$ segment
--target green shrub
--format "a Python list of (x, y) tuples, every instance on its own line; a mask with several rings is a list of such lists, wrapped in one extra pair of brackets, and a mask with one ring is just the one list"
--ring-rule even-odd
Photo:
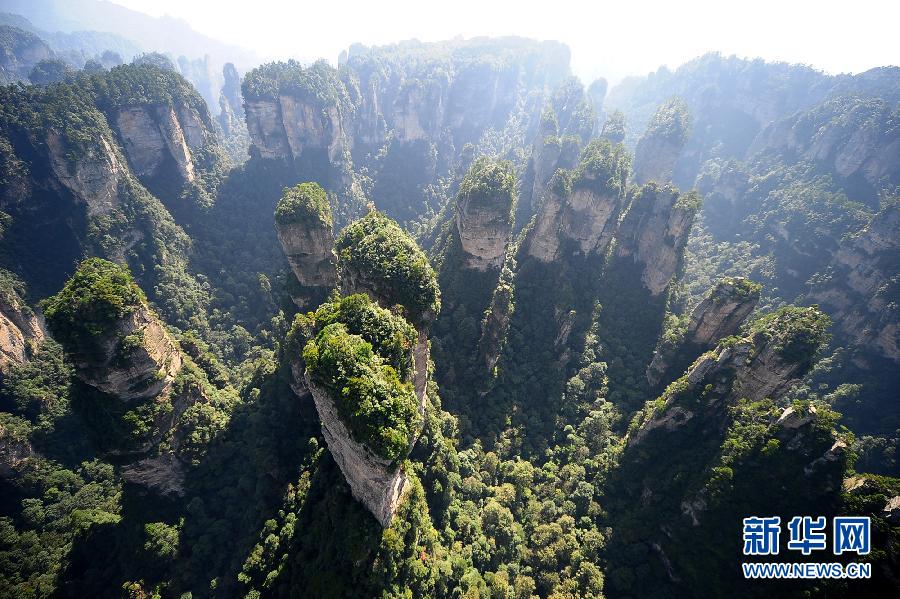
[(331, 208), (325, 191), (319, 184), (312, 182), (305, 182), (290, 188), (284, 188), (281, 199), (276, 206), (275, 219), (278, 224), (307, 224), (332, 227), (332, 217)]
[(346, 327), (340, 323), (326, 325), (306, 346), (303, 353), (310, 378), (327, 391), (335, 403), (339, 415), (357, 441), (364, 444), (381, 457), (395, 462), (407, 456), (411, 448), (411, 440), (420, 423), (417, 398), (412, 383), (400, 381), (396, 370), (373, 352), (371, 344), (360, 336), (348, 333)]
[(348, 226), (337, 239), (335, 248), (338, 253), (341, 268), (357, 271), (375, 287), (374, 292), (392, 304), (398, 304), (404, 308), (415, 325), (429, 319), (440, 310), (440, 292), (435, 273), (424, 254), (413, 240), (396, 222), (374, 209), (367, 215)]
[(55, 336), (63, 344), (77, 347), (91, 344), (99, 337), (109, 334), (117, 322), (129, 314), (146, 301), (144, 294), (137, 286), (126, 268), (100, 258), (91, 258), (82, 262), (74, 274), (59, 293), (47, 299), (43, 304), (44, 313)]

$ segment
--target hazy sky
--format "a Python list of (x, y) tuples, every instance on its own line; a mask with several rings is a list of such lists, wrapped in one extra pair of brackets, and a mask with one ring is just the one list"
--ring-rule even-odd
[(900, 2), (863, 0), (839, 2), (798, 0), (754, 0), (734, 1), (678, 0), (651, 2), (640, 0), (618, 0), (614, 2), (562, 0), (520, 1), (462, 0), (420, 1), (296, 0), (292, 2), (269, 0), (111, 0), (116, 3), (156, 16), (167, 14), (184, 19), (196, 30), (221, 40), (251, 48), (266, 58), (326, 58), (334, 62), (340, 50), (357, 41), (371, 46), (415, 37), (423, 41), (484, 35), (517, 35), (541, 39), (556, 39), (571, 46), (573, 71), (587, 81), (601, 75), (614, 81), (628, 74), (645, 74), (664, 64), (673, 67), (709, 51), (809, 64), (829, 72), (858, 72), (876, 66), (900, 64)]

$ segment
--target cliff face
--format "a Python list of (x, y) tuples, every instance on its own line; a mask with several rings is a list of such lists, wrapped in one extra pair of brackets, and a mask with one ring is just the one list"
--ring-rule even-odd
[(890, 104), (884, 100), (847, 96), (840, 96), (828, 100), (807, 111), (771, 124), (758, 135), (749, 152), (776, 151), (796, 159), (805, 159), (822, 164), (839, 179), (864, 181), (873, 192), (885, 186), (900, 184), (900, 133), (891, 125), (893, 117)]
[(156, 316), (145, 306), (141, 306), (117, 323), (114, 328), (101, 338), (95, 339), (96, 347), (90, 352), (79, 351), (72, 354), (77, 376), (85, 383), (101, 391), (115, 396), (126, 402), (138, 401), (154, 397), (166, 390), (181, 369), (182, 357), (174, 341)]
[(335, 269), (335, 258), (333, 250), (334, 240), (330, 227), (312, 227), (306, 224), (296, 223), (277, 224), (276, 230), (279, 241), (294, 273), (301, 285), (313, 287), (333, 287), (337, 282), (337, 275)]
[(685, 102), (676, 99), (668, 102), (658, 109), (644, 134), (638, 142), (635, 153), (634, 168), (634, 179), (637, 184), (642, 185), (652, 181), (662, 185), (671, 181), (679, 156), (686, 142), (690, 128), (690, 119)]
[(760, 298), (760, 286), (751, 282), (744, 278), (725, 278), (717, 284), (707, 296), (693, 311), (682, 341), (676, 346), (658, 349), (647, 371), (648, 382), (653, 386), (663, 381), (662, 377), (669, 371), (681, 364), (687, 366), (686, 360), (713, 347), (718, 340), (735, 334), (748, 316), (752, 313)]
[(900, 245), (900, 206), (895, 204), (886, 208), (877, 214), (866, 228), (856, 235), (843, 241), (830, 266), (828, 279), (815, 283), (808, 296), (809, 301), (818, 302), (832, 314), (838, 328), (845, 336), (860, 345), (869, 347), (896, 362), (900, 362), (900, 312), (897, 307), (898, 286), (896, 275), (898, 267), (897, 256)]
[(322, 151), (332, 163), (340, 158), (347, 140), (344, 134), (343, 116), (337, 106), (323, 106), (307, 99), (284, 93), (274, 98), (263, 98), (248, 100), (244, 103), (248, 129), (251, 138), (252, 150), (262, 158), (273, 159), (299, 159), (305, 150)]
[(118, 206), (118, 186), (124, 175), (124, 169), (111, 145), (105, 138), (101, 137), (75, 160), (70, 160), (68, 156), (73, 150), (67, 140), (60, 134), (55, 131), (50, 131), (46, 140), (51, 168), (57, 180), (81, 203), (85, 204), (89, 216), (103, 216)]
[(693, 310), (685, 338), (690, 342), (703, 346), (708, 346), (725, 337), (735, 334), (759, 301), (760, 287), (741, 277), (724, 279), (717, 284), (705, 299)]
[(535, 226), (526, 241), (528, 255), (548, 264), (562, 256), (563, 249), (570, 247), (577, 253), (584, 255), (599, 255), (604, 252), (612, 239), (619, 213), (622, 207), (622, 197), (615, 192), (597, 192), (590, 185), (576, 186), (572, 189), (567, 189), (558, 181), (551, 184), (536, 218)]
[(112, 122), (120, 137), (131, 168), (139, 178), (156, 176), (167, 161), (171, 160), (175, 165), (177, 174), (185, 184), (195, 180), (195, 164), (191, 153), (202, 147), (204, 126), (196, 110), (186, 106), (164, 106), (129, 106), (118, 109), (114, 115)]
[(752, 327), (745, 336), (733, 343), (720, 343), (715, 349), (699, 357), (680, 380), (669, 387), (660, 400), (663, 404), (648, 414), (640, 428), (629, 440), (629, 444), (638, 444), (654, 429), (675, 430), (696, 416), (708, 417), (708, 413), (744, 398), (753, 401), (781, 396), (811, 368), (813, 355), (824, 339), (828, 320), (816, 307), (785, 309), (761, 320), (759, 326)]
[(30, 358), (31, 347), (40, 343), (46, 336), (43, 320), (36, 314), (27, 309), (18, 297), (13, 294), (8, 297), (0, 298), (0, 375), (11, 367), (25, 362)]
[[(299, 385), (296, 377), (301, 366), (295, 363), (292, 369), (295, 373), (294, 391), (301, 395), (310, 394), (313, 400), (321, 422), (323, 435), (330, 451), (348, 483), (354, 497), (370, 511), (384, 528), (389, 525), (399, 505), (408, 482), (408, 476), (400, 466), (375, 454), (370, 448), (356, 440), (340, 417), (334, 401), (325, 390), (315, 385), (306, 373)], [(413, 382), (418, 402), (420, 417), (424, 416), (427, 379), (428, 341), (423, 333), (412, 350), (414, 370)], [(414, 444), (421, 430), (416, 430), (409, 446)]]
[(7, 84), (19, 81), (28, 81), (28, 76), (34, 66), (41, 61), (52, 57), (52, 51), (46, 43), (37, 36), (31, 33), (15, 27), (3, 25), (0, 28), (0, 74), (0, 83)]
[(512, 215), (515, 177), (505, 164), (494, 164), (480, 159), (473, 166), (462, 185), (456, 201), (456, 226), (464, 255), (465, 267), (481, 271), (492, 269), (499, 269), (503, 261), (512, 230)]
[(650, 183), (639, 190), (633, 200), (620, 228), (617, 255), (621, 257), (630, 257), (641, 269), (641, 281), (654, 297), (664, 291), (677, 269), (700, 202), (694, 194), (682, 195), (672, 186), (660, 187), (654, 183)]
[(635, 152), (634, 171), (634, 178), (636, 183), (641, 185), (652, 181), (661, 184), (670, 182), (683, 144), (669, 139), (655, 136), (645, 136), (640, 139)]
[[(382, 526), (387, 527), (398, 507), (409, 479), (402, 466), (403, 459), (416, 442), (421, 430), (425, 410), (429, 360), (429, 342), (423, 331), (418, 332), (401, 318), (375, 306), (371, 299), (357, 295), (325, 305), (312, 317), (297, 317), (288, 344), (292, 352), (290, 363), (293, 391), (301, 398), (311, 398), (319, 415), (322, 431), (330, 451), (348, 483), (355, 498), (374, 515)], [(319, 364), (310, 365), (299, 352), (297, 341), (307, 344), (307, 348), (319, 341), (324, 323), (333, 317), (340, 324), (345, 305), (352, 305), (351, 312), (362, 307), (364, 312), (349, 316), (348, 322), (356, 323), (338, 325), (371, 341), (376, 354), (375, 362), (379, 365), (388, 361), (398, 366), (402, 381), (411, 385), (410, 406), (410, 427), (400, 454), (388, 454), (378, 449), (377, 437), (365, 438), (366, 431), (371, 431), (372, 422), (368, 419), (378, 417), (369, 413), (363, 429), (346, 413), (354, 399), (347, 395), (345, 376), (350, 376), (342, 369), (336, 374), (341, 393), (328, 389), (320, 375), (329, 380), (331, 375), (313, 374), (311, 370)], [(393, 337), (376, 340), (373, 336), (384, 335), (378, 327), (394, 329)], [(385, 343), (400, 350), (400, 357), (385, 348)], [(386, 397), (371, 397), (366, 402), (388, 401)], [(375, 323), (375, 329), (369, 328), (361, 322)], [(398, 338), (405, 339), (401, 344), (395, 344)], [(349, 370), (355, 367), (344, 364)]]

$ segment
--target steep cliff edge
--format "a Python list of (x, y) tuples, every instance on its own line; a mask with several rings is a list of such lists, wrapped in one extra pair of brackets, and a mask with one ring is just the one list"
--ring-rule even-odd
[[(421, 430), (424, 415), (430, 355), (426, 329), (440, 310), (440, 294), (434, 271), (414, 241), (393, 221), (374, 210), (346, 228), (335, 242), (340, 287), (347, 296), (321, 305), (316, 311), (296, 316), (286, 345), (292, 378), (292, 387), (297, 396), (313, 398), (329, 449), (356, 497), (384, 527), (388, 526), (399, 505), (408, 480), (402, 466)], [(312, 212), (325, 240), (331, 228), (322, 226), (326, 197), (314, 194), (315, 206), (307, 205), (304, 214)]]
[(345, 123), (351, 109), (348, 93), (336, 70), (322, 60), (305, 69), (294, 60), (286, 63), (271, 63), (255, 69), (246, 75), (242, 84), (247, 126), (251, 139), (251, 154), (267, 159), (299, 160), (307, 153), (324, 157), (331, 164), (343, 159), (343, 151), (350, 148), (352, 141), (345, 133)]
[(691, 127), (691, 118), (686, 105), (682, 99), (674, 98), (659, 108), (650, 122), (644, 134), (637, 143), (634, 162), (634, 180), (639, 186), (652, 181), (662, 185), (671, 181), (680, 154), (688, 138)]
[(750, 324), (744, 336), (723, 341), (714, 349), (698, 358), (684, 376), (670, 386), (662, 396), (646, 408), (643, 420), (629, 439), (629, 445), (639, 444), (655, 430), (676, 430), (695, 417), (708, 418), (710, 412), (718, 411), (742, 398), (752, 402), (780, 396), (810, 370), (816, 353), (827, 338), (827, 329), (830, 324), (829, 318), (815, 307), (805, 308), (787, 307), (765, 316)]
[(174, 207), (185, 189), (200, 187), (194, 199), (202, 204), (213, 201), (209, 196), (218, 183), (217, 178), (224, 169), (225, 158), (216, 135), (213, 119), (204, 100), (185, 78), (173, 71), (149, 64), (132, 64), (116, 67), (109, 71), (97, 74), (80, 82), (94, 95), (97, 106), (104, 112), (122, 147), (130, 169), (147, 188)]
[(324, 300), (323, 293), (337, 286), (336, 256), (333, 250), (334, 240), (331, 208), (325, 191), (316, 183), (303, 183), (291, 188), (285, 188), (275, 211), (275, 223), (277, 236), (295, 276), (302, 287), (309, 288), (302, 297), (295, 297), (295, 301), (302, 309), (316, 298)]
[(40, 38), (32, 33), (19, 28), (6, 25), (0, 25), (0, 84), (9, 84), (21, 81), (26, 82), (33, 67), (42, 60), (51, 58), (53, 53), (49, 46)]
[(811, 301), (818, 302), (831, 313), (840, 333), (860, 346), (868, 347), (895, 362), (900, 362), (900, 313), (897, 306), (897, 299), (900, 294), (900, 283), (897, 276), (900, 267), (900, 205), (894, 204), (881, 210), (861, 232), (844, 240), (825, 274), (815, 280), (807, 297)]
[(621, 145), (612, 145), (608, 140), (594, 140), (583, 150), (578, 168), (573, 171), (559, 170), (554, 176), (535, 220), (534, 226), (525, 240), (525, 247), (528, 255), (544, 263), (549, 263), (567, 254), (594, 255), (603, 255), (612, 239), (625, 198), (625, 182), (630, 164), (628, 153)]
[(511, 234), (515, 192), (515, 177), (510, 164), (492, 162), (488, 159), (479, 159), (473, 164), (462, 183), (456, 201), (456, 226), (463, 252), (465, 267), (481, 271), (497, 269), (501, 266)]
[(700, 206), (700, 200), (696, 193), (681, 194), (671, 186), (662, 187), (653, 182), (636, 190), (618, 233), (618, 244), (616, 253), (618, 258), (631, 258), (641, 271), (641, 281), (653, 296), (657, 296), (665, 290), (679, 266), (695, 216)]
[(692, 312), (686, 329), (679, 339), (660, 345), (647, 371), (647, 379), (653, 387), (662, 382), (667, 382), (668, 375), (681, 375), (680, 369), (688, 366), (697, 355), (712, 348), (718, 340), (735, 334), (759, 301), (761, 286), (741, 277), (728, 277), (719, 281), (706, 297)]
[[(42, 316), (38, 315), (25, 304), (17, 290), (12, 286), (4, 285), (0, 290), (0, 377), (11, 367), (22, 364), (30, 359), (33, 351), (46, 337), (45, 327)], [(0, 272), (0, 275), (7, 276), (9, 274)]]
[(142, 293), (133, 282), (127, 270), (101, 259), (89, 259), (81, 264), (76, 272), (60, 293), (46, 301), (45, 312), (48, 323), (56, 338), (63, 344), (75, 364), (77, 376), (85, 383), (103, 392), (117, 397), (126, 403), (150, 399), (167, 390), (182, 367), (182, 358), (176, 344), (157, 317), (151, 312)]
[(833, 97), (812, 108), (771, 124), (758, 135), (748, 153), (776, 152), (793, 161), (804, 159), (820, 164), (839, 181), (843, 182), (869, 203), (875, 203), (880, 190), (900, 185), (900, 134), (896, 127), (896, 109), (892, 109), (891, 103), (882, 99), (854, 95)]
[(328, 448), (345, 477), (355, 498), (363, 504), (384, 527), (388, 526), (399, 505), (408, 480), (401, 463), (411, 450), (420, 432), (424, 413), (428, 363), (427, 338), (402, 318), (378, 306), (367, 295), (359, 294), (345, 297), (322, 305), (316, 312), (297, 316), (288, 338), (287, 346), (295, 393), (301, 397), (311, 396), (319, 416)]

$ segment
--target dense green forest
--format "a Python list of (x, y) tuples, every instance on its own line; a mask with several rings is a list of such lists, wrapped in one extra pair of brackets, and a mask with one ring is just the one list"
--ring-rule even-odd
[[(101, 52), (77, 65), (9, 17), (0, 26), (4, 84), (0, 89), (0, 597), (464, 597), (468, 598), (889, 597), (900, 589), (900, 202), (900, 68), (831, 77), (810, 67), (710, 55), (613, 86), (571, 77), (567, 47), (513, 37), (349, 48), (337, 63), (270, 62), (243, 75), (226, 68), (218, 118), (196, 88), (164, 54), (140, 55), (127, 64)], [(781, 560), (870, 563), (872, 579), (748, 581), (740, 571), (742, 517), (869, 516), (872, 552), (823, 558), (782, 551)], [(36, 47), (44, 58), (23, 72)]]

